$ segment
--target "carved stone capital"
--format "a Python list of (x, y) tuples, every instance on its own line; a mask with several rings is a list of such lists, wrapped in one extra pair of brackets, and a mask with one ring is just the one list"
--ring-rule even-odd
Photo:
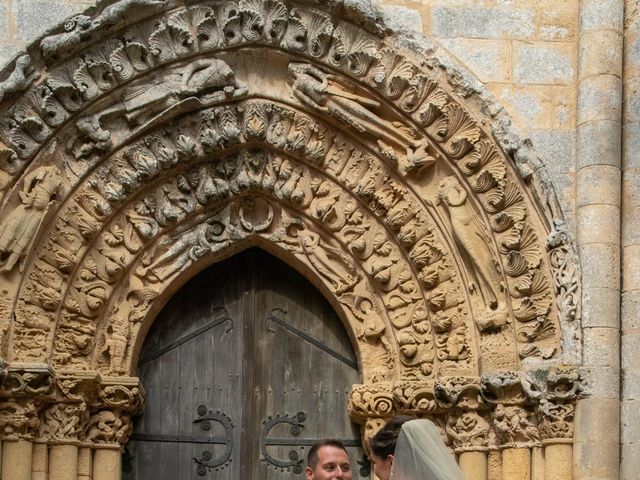
[(536, 406), (540, 422), (540, 432), (543, 442), (550, 443), (557, 441), (566, 442), (573, 438), (573, 423), (576, 400), (580, 398), (584, 389), (583, 380), (575, 367), (565, 366), (559, 366), (549, 370), (537, 370), (523, 375), (523, 386), (527, 395), (532, 403)]
[(116, 409), (111, 410), (101, 410), (91, 414), (87, 423), (84, 435), (84, 441), (92, 446), (100, 446), (102, 447), (111, 445), (120, 447), (126, 444), (133, 430), (131, 418), (131, 414)]
[(22, 438), (27, 439), (31, 439), (37, 431), (40, 424), (38, 416), (38, 408), (36, 402), (31, 399), (21, 398), (2, 401), (0, 401), (0, 434), (3, 439), (17, 439)]
[(438, 406), (434, 393), (433, 383), (429, 382), (396, 382), (393, 387), (393, 396), (395, 408), (397, 413), (416, 414), (423, 414), (433, 412), (437, 410)]
[(352, 419), (363, 422), (372, 417), (387, 417), (395, 413), (393, 387), (391, 384), (381, 384), (371, 385), (354, 385), (350, 396), (348, 408), (349, 413)]
[(78, 402), (83, 402), (90, 405), (96, 401), (100, 386), (100, 376), (97, 372), (69, 371), (62, 371), (56, 377), (58, 390), (59, 394), (63, 401)]
[(447, 436), (451, 439), (453, 447), (457, 452), (485, 450), (490, 446), (495, 443), (495, 434), (492, 427), (491, 418), (489, 412), (465, 411), (456, 411), (447, 415), (446, 428)]
[(440, 406), (446, 409), (477, 409), (486, 407), (486, 403), (481, 393), (482, 386), (479, 377), (450, 377), (437, 382), (434, 387), (434, 394)]
[(521, 405), (525, 403), (527, 399), (520, 378), (519, 372), (497, 372), (499, 373), (484, 375), (481, 379), (481, 394), (483, 399), (489, 404), (516, 405)]
[(499, 446), (509, 448), (526, 448), (540, 444), (540, 439), (537, 418), (533, 409), (511, 404), (498, 404), (492, 413), (493, 422)]
[(40, 441), (44, 441), (50, 444), (71, 443), (80, 443), (83, 439), (83, 435), (89, 416), (86, 404), (82, 403), (56, 403), (49, 406), (40, 415), (41, 420), (38, 438)]
[(538, 411), (540, 419), (540, 433), (543, 443), (570, 442), (573, 438), (575, 405), (572, 403), (554, 402), (542, 399), (538, 407)]
[(97, 402), (100, 408), (121, 410), (130, 413), (140, 413), (144, 405), (144, 390), (137, 377), (105, 377), (101, 386)]

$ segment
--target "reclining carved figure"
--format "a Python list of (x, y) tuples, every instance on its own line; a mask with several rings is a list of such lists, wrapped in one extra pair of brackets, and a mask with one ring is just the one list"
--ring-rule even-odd
[(111, 117), (120, 116), (124, 117), (129, 125), (135, 127), (138, 132), (167, 121), (182, 113), (244, 96), (248, 90), (242, 81), (237, 79), (231, 67), (222, 60), (211, 58), (209, 59), (198, 59), (155, 77), (151, 81), (147, 78), (138, 81), (125, 88), (120, 102), (96, 114), (80, 118), (76, 124), (80, 132), (90, 140), (74, 152), (77, 158), (85, 157), (96, 150), (106, 151), (111, 147), (112, 139), (111, 132), (104, 128), (102, 121)]

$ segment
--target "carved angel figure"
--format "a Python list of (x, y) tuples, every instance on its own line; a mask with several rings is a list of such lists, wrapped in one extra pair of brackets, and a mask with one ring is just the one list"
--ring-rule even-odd
[(310, 263), (322, 277), (329, 281), (337, 295), (339, 295), (352, 289), (361, 278), (355, 269), (339, 250), (321, 241), (320, 235), (307, 229), (298, 234), (299, 245), (302, 252), (308, 259)]
[(168, 120), (187, 111), (216, 104), (228, 99), (241, 97), (246, 94), (247, 89), (243, 82), (237, 79), (231, 67), (222, 60), (211, 58), (194, 60), (155, 77), (151, 81), (147, 78), (134, 82), (124, 89), (124, 93), (120, 102), (98, 113), (79, 119), (76, 124), (80, 132), (93, 142), (85, 145), (75, 152), (78, 158), (90, 154), (94, 149), (105, 150), (111, 145), (111, 133), (102, 126), (102, 119), (115, 116), (123, 116), (129, 124), (144, 129)]
[(467, 257), (471, 268), (477, 279), (479, 285), (471, 285), (472, 291), (477, 286), (488, 310), (495, 310), (499, 304), (498, 291), (503, 289), (503, 281), (497, 267), (497, 263), (492, 254), (492, 249), (486, 229), (477, 217), (474, 211), (467, 203), (467, 194), (455, 177), (450, 176), (445, 178), (440, 182), (437, 193), (438, 203), (443, 203), (449, 211), (453, 236), (458, 246)]
[(53, 166), (45, 166), (35, 170), (25, 177), (23, 189), (20, 193), (22, 204), (15, 208), (6, 221), (0, 227), (0, 271), (11, 271), (16, 263), (23, 257), (33, 241), (43, 219), (50, 204), (61, 191), (63, 180), (59, 170)]
[[(425, 140), (417, 138), (416, 132), (410, 127), (400, 122), (393, 122), (385, 119), (373, 111), (380, 109), (381, 104), (343, 79), (323, 71), (313, 65), (300, 63), (289, 63), (289, 81), (295, 96), (311, 109), (325, 113), (362, 134), (368, 134), (375, 138), (383, 154), (393, 157), (407, 171), (416, 170), (429, 165), (435, 160), (427, 154)], [(393, 145), (402, 151), (402, 160), (389, 145)]]

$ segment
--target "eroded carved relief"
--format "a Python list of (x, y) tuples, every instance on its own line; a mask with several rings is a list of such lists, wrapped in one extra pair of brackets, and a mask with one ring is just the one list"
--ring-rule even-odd
[(170, 120), (181, 113), (238, 98), (246, 94), (246, 88), (226, 62), (215, 58), (192, 60), (182, 66), (176, 66), (162, 75), (134, 82), (124, 89), (120, 102), (98, 113), (79, 119), (76, 123), (78, 130), (87, 141), (79, 143), (74, 149), (74, 155), (78, 158), (86, 157), (96, 150), (105, 151), (111, 147), (112, 142), (111, 133), (103, 128), (102, 124), (111, 117), (123, 117), (130, 126), (136, 131), (148, 129)]
[(471, 265), (469, 272), (475, 278), (469, 288), (472, 292), (480, 295), (483, 307), (476, 320), (479, 329), (484, 330), (502, 327), (508, 320), (508, 316), (503, 298), (504, 286), (499, 264), (492, 252), (494, 248), (491, 243), (490, 236), (476, 214), (467, 203), (467, 194), (455, 177), (449, 176), (440, 182), (437, 192), (437, 198), (448, 210), (454, 239), (461, 250), (461, 254), (466, 255), (468, 259), (467, 264)]
[[(158, 0), (120, 0), (89, 15), (78, 15), (40, 44), (47, 71), (24, 55), (11, 76), (0, 84), (0, 113), (0, 197), (5, 203), (0, 230), (0, 267), (21, 281), (7, 289), (0, 277), (0, 322), (11, 323), (10, 360), (48, 362), (68, 372), (86, 372), (50, 383), (6, 377), (21, 400), (8, 402), (5, 433), (34, 431), (41, 420), (41, 435), (50, 441), (125, 442), (130, 430), (129, 414), (142, 408), (140, 387), (126, 382), (100, 386), (96, 371), (119, 378), (133, 373), (134, 349), (155, 301), (163, 300), (173, 281), (224, 254), (223, 250), (266, 241), (306, 268), (343, 310), (358, 350), (365, 385), (355, 388), (349, 409), (370, 433), (394, 411), (433, 416), (457, 451), (532, 445), (571, 437), (574, 396), (549, 393), (572, 382), (545, 376), (546, 387), (523, 387), (517, 373), (478, 376), (560, 356), (559, 326), (579, 319), (579, 275), (573, 250), (560, 221), (549, 235), (530, 197), (490, 134), (438, 76), (432, 65), (395, 46), (392, 40), (336, 18), (334, 13), (273, 1), (241, 1), (174, 7)], [(58, 400), (29, 407), (27, 397), (51, 398)], [(270, 64), (289, 65), (280, 75), (270, 75)]]
[(32, 64), (29, 55), (22, 55), (16, 59), (14, 69), (6, 79), (0, 83), (0, 103), (7, 94), (18, 93), (27, 89), (37, 78), (38, 74)]
[(40, 167), (24, 177), (24, 184), (20, 193), (21, 205), (17, 206), (0, 225), (0, 271), (10, 271), (25, 256), (35, 237), (46, 214), (47, 209), (52, 201), (56, 200), (62, 191), (63, 180), (57, 167)]
[(399, 121), (393, 122), (384, 119), (374, 112), (382, 107), (380, 103), (350, 82), (325, 72), (310, 64), (290, 63), (289, 68), (291, 87), (295, 96), (307, 107), (321, 112), (359, 133), (371, 136), (377, 141), (378, 147), (383, 156), (395, 161), (404, 173), (419, 171), (434, 164), (435, 160), (428, 152), (428, 141), (419, 138), (417, 131)]

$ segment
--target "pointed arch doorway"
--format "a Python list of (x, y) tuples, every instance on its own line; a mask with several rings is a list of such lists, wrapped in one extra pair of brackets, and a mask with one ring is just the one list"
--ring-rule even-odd
[(346, 408), (351, 385), (358, 382), (357, 362), (347, 334), (339, 318), (320, 292), (295, 270), (261, 249), (252, 248), (208, 268), (192, 279), (175, 294), (161, 312), (147, 335), (138, 364), (138, 371), (146, 393), (146, 406), (123, 457), (123, 479), (154, 480), (213, 478), (218, 479), (304, 479), (303, 467), (308, 449), (317, 440), (328, 437), (343, 439), (353, 460), (354, 478), (368, 477), (368, 465), (358, 462), (363, 458), (357, 426), (351, 423)]

